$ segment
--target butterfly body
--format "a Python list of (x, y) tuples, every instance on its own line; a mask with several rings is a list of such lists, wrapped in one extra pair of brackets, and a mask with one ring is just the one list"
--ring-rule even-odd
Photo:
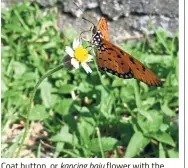
[(98, 30), (99, 31), (95, 31), (97, 32), (93, 35), (92, 42), (93, 45), (98, 48), (99, 51), (103, 51), (104, 50), (102, 40), (102, 33)]
[(93, 34), (92, 43), (97, 49), (97, 56), (96, 61), (97, 59), (97, 64), (100, 70), (106, 71), (121, 78), (129, 79), (134, 78), (138, 79), (142, 81), (150, 86), (161, 86), (162, 82), (158, 78), (153, 72), (139, 61), (132, 56), (121, 49), (110, 42), (108, 32), (108, 28), (106, 19), (102, 16), (97, 25), (93, 30)]

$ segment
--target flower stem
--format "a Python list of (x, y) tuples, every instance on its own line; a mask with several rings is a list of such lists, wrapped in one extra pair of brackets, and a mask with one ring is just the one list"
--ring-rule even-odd
[(32, 103), (36, 92), (39, 86), (45, 78), (49, 77), (49, 76), (58, 71), (64, 67), (64, 64), (61, 64), (59, 65), (53, 69), (49, 71), (41, 77), (37, 83), (36, 84), (31, 94), (31, 95), (27, 111), (26, 118), (26, 123), (25, 128), (21, 142), (21, 143), (16, 154), (16, 157), (19, 157), (21, 151), (26, 137), (27, 135), (27, 133), (29, 128), (29, 124), (30, 114), (32, 107)]
[(100, 132), (99, 127), (96, 128), (98, 139), (98, 141), (101, 153), (103, 159), (105, 157), (102, 145)]
[(104, 84), (102, 80), (102, 77), (97, 65), (95, 58), (94, 61), (95, 67), (96, 69), (101, 83), (105, 90), (106, 89), (108, 91), (110, 91)]

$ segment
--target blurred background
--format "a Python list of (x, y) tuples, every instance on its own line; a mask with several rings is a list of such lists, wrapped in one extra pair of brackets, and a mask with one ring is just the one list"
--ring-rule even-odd
[[(128, 39), (143, 37), (143, 33), (151, 34), (155, 33), (151, 27), (151, 24), (157, 28), (162, 28), (168, 31), (170, 37), (177, 31), (178, 25), (179, 5), (178, 7), (179, 1), (175, 0), (119, 0), (33, 0), (33, 2), (37, 2), (43, 10), (52, 9), (58, 8), (58, 15), (57, 19), (58, 21), (58, 25), (60, 29), (66, 29), (71, 26), (75, 28), (77, 32), (89, 29), (91, 25), (84, 22), (81, 18), (83, 15), (92, 21), (96, 24), (100, 17), (104, 16), (108, 19), (109, 29), (111, 36), (111, 40), (114, 42), (121, 42)], [(13, 4), (20, 3), (24, 0), (2, 0), (2, 7), (7, 7)], [(78, 8), (73, 2), (75, 2), (81, 9), (80, 11)]]
[[(36, 0), (24, 2), (20, 0), (2, 0), (1, 4), (2, 12), (1, 20), (2, 24), (2, 41), (1, 45), (2, 49), (2, 88), (2, 120), (1, 124), (2, 146), (1, 153), (3, 157), (15, 157), (15, 152), (20, 144), (20, 138), (22, 137), (26, 120), (27, 106), (29, 102), (29, 97), (37, 81), (48, 71), (61, 63), (65, 54), (65, 46), (71, 46), (74, 38), (79, 36), (81, 32), (90, 28), (91, 24), (82, 20), (82, 15), (96, 24), (101, 16), (105, 16), (108, 22), (111, 41), (141, 61), (155, 73), (163, 82), (163, 87), (150, 87), (134, 79), (124, 80), (107, 73), (97, 71), (96, 67), (91, 63), (93, 73), (89, 75), (82, 69), (71, 71), (64, 69), (55, 73), (41, 84), (34, 99), (32, 112), (30, 118), (30, 128), (20, 157), (55, 157), (100, 157), (137, 157), (142, 158), (161, 157), (175, 158), (179, 157), (178, 148), (178, 106), (178, 45), (179, 41), (178, 32), (178, 1), (174, 0), (77, 0)], [(73, 3), (77, 3), (80, 9)]]

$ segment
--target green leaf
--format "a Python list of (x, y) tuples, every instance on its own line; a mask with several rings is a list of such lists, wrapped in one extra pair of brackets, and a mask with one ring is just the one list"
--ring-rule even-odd
[(165, 65), (169, 67), (171, 65), (168, 63), (172, 62), (173, 59), (174, 58), (168, 55), (161, 55), (163, 56), (159, 55), (148, 55), (146, 59), (145, 57), (144, 63), (145, 62), (149, 64), (152, 64), (161, 62)]
[(73, 135), (69, 133), (65, 133), (67, 134), (58, 134), (54, 136), (49, 140), (53, 141), (58, 142), (63, 142), (71, 144), (73, 140)]
[(88, 134), (88, 136), (91, 136), (95, 130), (95, 124), (96, 124), (94, 119), (91, 117), (83, 117), (85, 118), (81, 118), (80, 121), (82, 123), (82, 127), (87, 128)]
[(144, 137), (144, 135), (140, 132), (136, 132), (132, 137), (129, 143), (126, 151), (125, 156), (126, 157), (130, 158), (135, 156), (141, 151), (145, 148), (145, 146), (151, 141), (148, 138)]
[(55, 48), (57, 44), (55, 42), (52, 42), (48, 43), (42, 46), (43, 49), (46, 49)]
[(163, 118), (162, 118), (161, 114), (158, 114), (160, 113), (154, 111), (146, 112), (142, 110), (138, 112), (144, 116), (139, 115), (137, 118), (138, 122), (138, 123), (140, 127), (145, 134), (153, 132), (155, 132), (159, 131), (162, 124), (162, 122)]
[(115, 78), (117, 79), (113, 80), (112, 85), (113, 87), (117, 87), (125, 85), (123, 81), (121, 80), (123, 79)]
[(62, 86), (58, 89), (58, 93), (64, 94), (68, 94), (69, 92), (69, 94), (74, 90), (75, 86), (71, 84), (67, 84)]
[(159, 158), (166, 158), (165, 150), (164, 149), (162, 143), (159, 143)]
[(58, 142), (56, 146), (56, 152), (61, 152), (61, 151), (64, 147), (65, 143), (61, 142)]
[(138, 108), (139, 110), (141, 106), (141, 100), (140, 93), (139, 89), (138, 82), (137, 80), (134, 80), (134, 90), (135, 94), (136, 104)]
[(40, 158), (41, 156), (41, 148), (42, 146), (40, 142), (38, 147), (37, 154), (37, 158)]
[(45, 107), (48, 108), (52, 105), (52, 97), (51, 93), (52, 87), (50, 83), (46, 81), (45, 81), (40, 85), (41, 93), (41, 97), (43, 101)]
[(170, 126), (167, 124), (163, 124), (165, 123), (161, 124), (160, 128), (161, 132), (165, 132), (168, 128), (169, 129)]
[(35, 79), (36, 80), (38, 76), (37, 77), (36, 73), (30, 72), (25, 72), (22, 77), (23, 80), (24, 78), (24, 81), (34, 81), (35, 83)]
[[(118, 144), (118, 140), (114, 138), (110, 137), (102, 137), (101, 140), (102, 147), (104, 151), (107, 151), (115, 149)], [(91, 151), (96, 152), (100, 152), (100, 147), (99, 145), (98, 138), (93, 138), (95, 139), (92, 139), (89, 146)]]
[(91, 152), (89, 148), (90, 148), (90, 143), (89, 130), (87, 128), (88, 123), (87, 125), (86, 122), (82, 121), (84, 122), (79, 123), (78, 126), (78, 130), (80, 134), (80, 144), (82, 147), (83, 152), (85, 157), (89, 157), (91, 154)]
[(167, 115), (171, 117), (174, 116), (176, 116), (175, 111), (172, 111), (168, 106), (166, 100), (165, 102), (161, 107), (162, 111)]
[(172, 158), (179, 158), (179, 154), (176, 150), (175, 152), (175, 149), (172, 149), (167, 151), (169, 157)]
[(2, 93), (7, 91), (8, 89), (4, 81), (5, 80), (1, 80), (1, 89)]
[(69, 114), (69, 110), (73, 102), (73, 100), (71, 99), (64, 99), (60, 101), (55, 108), (55, 109), (58, 113), (62, 115), (66, 115)]
[(124, 87), (122, 87), (120, 91), (120, 95), (121, 99), (125, 101), (126, 102), (131, 102), (133, 99), (135, 102), (135, 95), (134, 97), (135, 92), (134, 94), (134, 88), (133, 87), (129, 85), (130, 86)]
[(175, 143), (171, 136), (168, 134), (164, 132), (159, 133), (151, 134), (152, 137), (160, 142), (168, 144), (174, 147), (175, 147)]
[(60, 153), (63, 149), (65, 144), (64, 142), (57, 142), (56, 148), (53, 158), (58, 158), (60, 154)]
[(19, 62), (14, 61), (12, 64), (12, 65), (14, 72), (14, 78), (18, 78), (22, 76), (22, 75), (25, 71), (26, 69), (25, 65)]
[(36, 105), (33, 109), (32, 107), (30, 118), (30, 120), (43, 120), (48, 118), (49, 116), (49, 115), (46, 111), (44, 107), (45, 106), (40, 105)]
[(5, 29), (6, 27), (7, 31), (11, 31), (15, 32), (24, 33), (25, 31), (26, 30), (22, 27), (14, 24), (7, 24), (6, 26), (5, 24)]
[(84, 122), (79, 123), (78, 126), (78, 130), (80, 134), (81, 138), (83, 142), (82, 145), (85, 146), (89, 147), (90, 139), (89, 140), (89, 135), (86, 122), (82, 121)]
[(76, 145), (78, 144), (78, 140), (77, 137), (74, 136), (70, 133), (69, 132), (67, 125), (66, 125), (62, 127), (61, 132), (57, 134), (50, 139), (52, 141), (58, 142), (62, 142), (67, 143), (72, 145)]

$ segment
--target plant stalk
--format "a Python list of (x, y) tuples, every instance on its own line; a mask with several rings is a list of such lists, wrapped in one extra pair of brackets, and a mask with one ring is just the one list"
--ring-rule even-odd
[(64, 67), (64, 64), (61, 64), (59, 65), (53, 69), (49, 71), (41, 77), (37, 83), (36, 84), (31, 94), (30, 100), (29, 103), (27, 112), (26, 117), (26, 123), (25, 128), (21, 142), (20, 146), (19, 147), (17, 152), (16, 153), (16, 158), (18, 158), (23, 147), (24, 142), (28, 132), (29, 128), (29, 123), (30, 115), (32, 107), (32, 103), (34, 99), (35, 94), (39, 86), (45, 78), (49, 77), (49, 76), (58, 71)]

